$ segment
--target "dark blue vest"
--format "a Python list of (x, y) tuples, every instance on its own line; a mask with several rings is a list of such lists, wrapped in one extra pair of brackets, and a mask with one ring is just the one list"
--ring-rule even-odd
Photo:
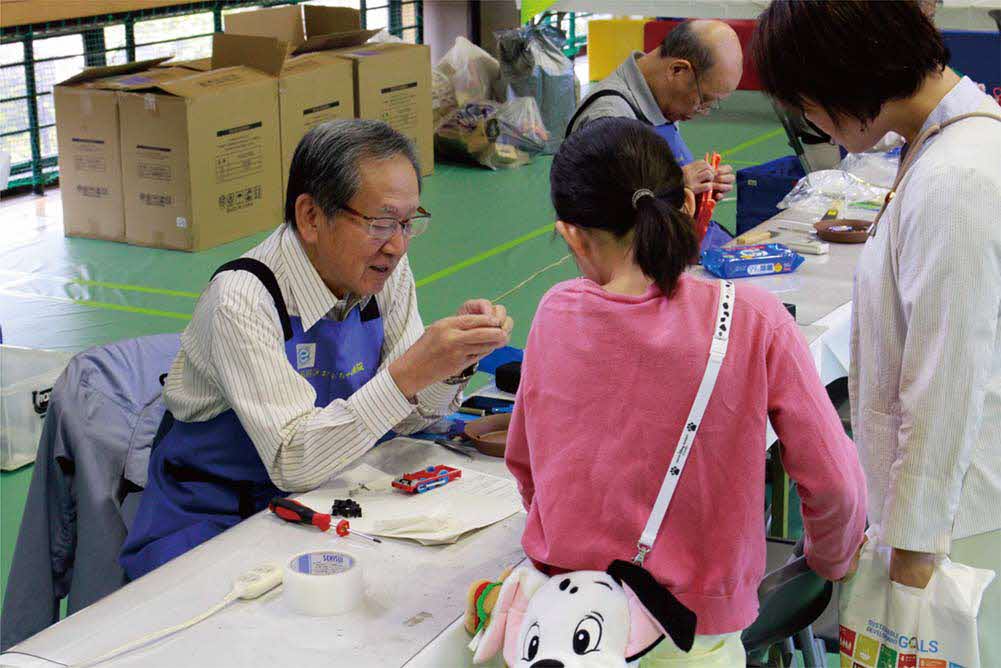
[[(119, 559), (129, 579), (135, 579), (265, 508), (272, 497), (286, 495), (273, 484), (257, 450), (232, 408), (207, 421), (192, 423), (175, 420), (168, 411), (155, 438), (149, 464), (148, 482)], [(245, 258), (224, 265), (217, 271), (242, 270), (253, 272), (271, 292), (280, 316), (285, 337), (285, 352), (290, 364), (311, 384), (316, 393), (315, 407), (324, 407), (334, 400), (348, 398), (375, 375), (380, 362), (383, 342), (383, 321), (374, 297), (364, 310), (355, 307), (343, 322), (322, 318), (304, 333), (299, 317), (289, 317), (275, 277), (263, 263)]]

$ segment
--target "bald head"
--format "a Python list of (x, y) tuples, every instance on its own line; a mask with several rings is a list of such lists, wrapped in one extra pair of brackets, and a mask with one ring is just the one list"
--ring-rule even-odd
[(687, 120), (697, 114), (706, 113), (735, 90), (741, 78), (743, 57), (739, 38), (730, 26), (719, 20), (690, 20), (680, 24), (667, 35), (659, 48), (646, 54), (638, 60), (638, 66), (664, 115), (670, 121)]
[(661, 58), (687, 60), (702, 78), (714, 78), (720, 86), (719, 94), (726, 95), (735, 90), (742, 75), (743, 55), (739, 39), (735, 31), (725, 22), (717, 20), (692, 20), (683, 22), (667, 35), (660, 46), (659, 53)]

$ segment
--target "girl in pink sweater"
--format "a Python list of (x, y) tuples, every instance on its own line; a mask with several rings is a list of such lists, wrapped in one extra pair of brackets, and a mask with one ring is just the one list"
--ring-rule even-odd
[[(551, 168), (551, 196), (558, 218), (557, 225), (584, 277), (557, 285), (542, 298), (529, 335), (518, 396), (507, 441), (507, 464), (518, 483), (528, 515), (522, 546), (537, 567), (551, 574), (568, 570), (603, 569), (614, 559), (630, 559), (658, 494), (707, 364), (715, 325), (720, 285), (683, 273), (697, 249), (690, 215), (695, 203), (666, 141), (641, 122), (603, 118), (568, 137)], [(700, 656), (729, 665), (744, 665), (739, 633), (758, 615), (757, 588), (765, 569), (764, 490), (766, 424), (769, 417), (783, 444), (782, 463), (800, 487), (808, 564), (820, 575), (833, 580), (845, 577), (864, 535), (866, 490), (854, 445), (844, 431), (795, 322), (774, 296), (748, 283), (739, 284), (733, 306), (728, 352), (656, 542), (643, 565), (698, 617), (696, 646), (685, 660)], [(644, 665), (670, 665), (677, 648), (668, 639), (644, 659)]]

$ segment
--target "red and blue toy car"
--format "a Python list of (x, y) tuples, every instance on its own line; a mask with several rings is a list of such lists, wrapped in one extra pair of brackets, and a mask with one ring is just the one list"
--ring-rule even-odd
[(423, 493), (444, 485), (451, 481), (461, 477), (461, 470), (443, 465), (436, 465), (412, 473), (406, 474), (392, 482), (392, 487), (408, 493)]

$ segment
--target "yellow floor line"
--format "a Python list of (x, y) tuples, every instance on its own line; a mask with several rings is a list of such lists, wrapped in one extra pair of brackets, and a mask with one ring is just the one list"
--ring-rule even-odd
[(723, 150), (720, 154), (724, 157), (743, 150), (777, 136), (785, 133), (784, 127), (778, 127), (778, 128), (748, 140), (729, 149)]
[(547, 233), (552, 231), (554, 226), (550, 223), (521, 236), (445, 268), (426, 277), (416, 281), (416, 287), (422, 287), (453, 274), (465, 268), (469, 267)]

